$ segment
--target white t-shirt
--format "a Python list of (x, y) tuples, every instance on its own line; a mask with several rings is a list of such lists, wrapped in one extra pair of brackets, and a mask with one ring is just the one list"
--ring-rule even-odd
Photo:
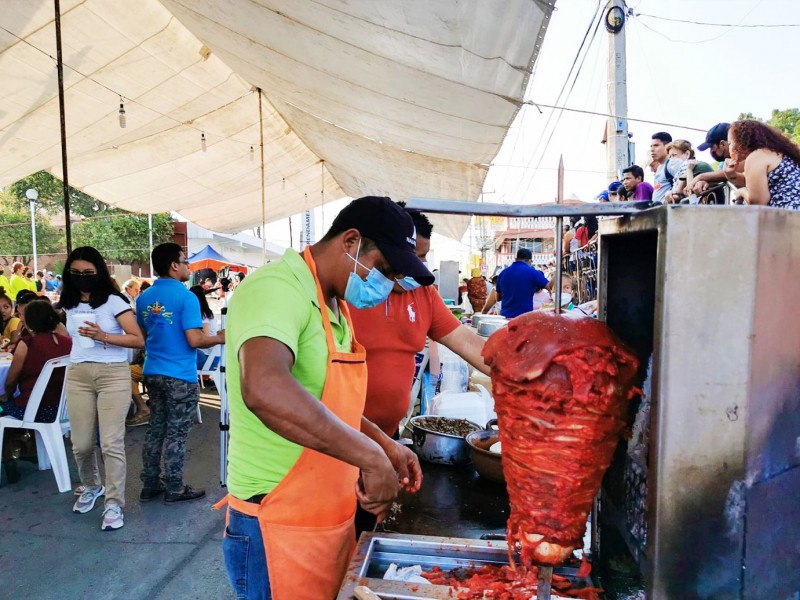
[[(202, 319), (203, 325), (209, 324), (208, 335), (212, 336), (217, 334), (219, 328), (217, 322), (215, 318), (211, 318), (203, 317)], [(206, 355), (210, 354), (214, 348), (199, 348), (198, 351)]]
[(112, 335), (125, 333), (116, 317), (126, 312), (133, 312), (130, 304), (124, 299), (115, 295), (110, 295), (106, 303), (96, 308), (92, 308), (89, 303), (80, 302), (77, 307), (66, 310), (67, 316), (67, 329), (73, 340), (72, 349), (70, 355), (70, 363), (91, 362), (108, 363), (128, 362), (128, 349), (108, 343), (104, 349), (102, 341), (93, 340), (93, 347), (85, 348), (80, 345), (87, 339), (79, 334), (78, 327), (87, 320), (94, 322), (105, 332)]

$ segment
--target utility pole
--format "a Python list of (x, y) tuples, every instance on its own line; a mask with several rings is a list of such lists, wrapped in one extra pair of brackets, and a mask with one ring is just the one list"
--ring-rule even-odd
[(626, 16), (624, 0), (608, 0), (604, 14), (605, 28), (609, 34), (608, 55), (608, 113), (615, 116), (608, 118), (607, 131), (607, 168), (609, 181), (618, 180), (623, 169), (630, 165), (627, 115), (628, 109), (627, 103), (625, 22)]

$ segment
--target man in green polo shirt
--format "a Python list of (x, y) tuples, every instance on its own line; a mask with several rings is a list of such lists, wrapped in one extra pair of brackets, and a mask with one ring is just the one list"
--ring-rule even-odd
[(352, 520), (357, 500), (365, 510), (383, 516), (401, 487), (416, 492), (422, 480), (417, 456), (362, 418), (366, 389), (365, 352), (351, 334), (348, 307), (368, 308), (385, 301), (396, 280), (409, 275), (425, 286), (435, 279), (415, 255), (416, 236), (410, 216), (388, 198), (368, 197), (356, 200), (342, 210), (323, 239), (300, 254), (288, 249), (281, 261), (266, 265), (244, 280), (231, 300), (226, 333), (231, 436), (228, 463), (229, 513), (223, 552), (230, 581), (241, 598), (318, 598), (334, 596), (354, 542)]

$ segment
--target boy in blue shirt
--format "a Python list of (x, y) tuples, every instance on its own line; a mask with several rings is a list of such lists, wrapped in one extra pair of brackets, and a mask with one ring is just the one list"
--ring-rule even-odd
[[(137, 320), (145, 335), (145, 360), (143, 369), (144, 379), (149, 392), (151, 416), (148, 430), (142, 452), (143, 461), (141, 501), (150, 501), (164, 493), (164, 502), (169, 504), (204, 497), (205, 490), (196, 490), (183, 483), (183, 471), (186, 443), (199, 398), (196, 365), (196, 349), (211, 347), (225, 342), (224, 330), (212, 336), (204, 334), (198, 298), (183, 285), (192, 275), (182, 247), (173, 242), (158, 245), (152, 252), (151, 263), (159, 278), (136, 299)], [(162, 484), (160, 467), (162, 452), (164, 457), (164, 475)]]

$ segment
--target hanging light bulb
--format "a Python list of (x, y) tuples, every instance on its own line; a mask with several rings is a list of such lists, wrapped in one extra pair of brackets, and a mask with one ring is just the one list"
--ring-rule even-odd
[(206, 138), (205, 137), (204, 132), (201, 132), (201, 148), (203, 152), (206, 152), (207, 150)]
[(250, 149), (250, 160), (253, 161), (254, 161), (255, 154), (254, 152), (254, 148), (251, 144)]
[(119, 116), (119, 124), (121, 128), (126, 128), (126, 112), (124, 106), (123, 98), (120, 95), (120, 102), (118, 114)]

